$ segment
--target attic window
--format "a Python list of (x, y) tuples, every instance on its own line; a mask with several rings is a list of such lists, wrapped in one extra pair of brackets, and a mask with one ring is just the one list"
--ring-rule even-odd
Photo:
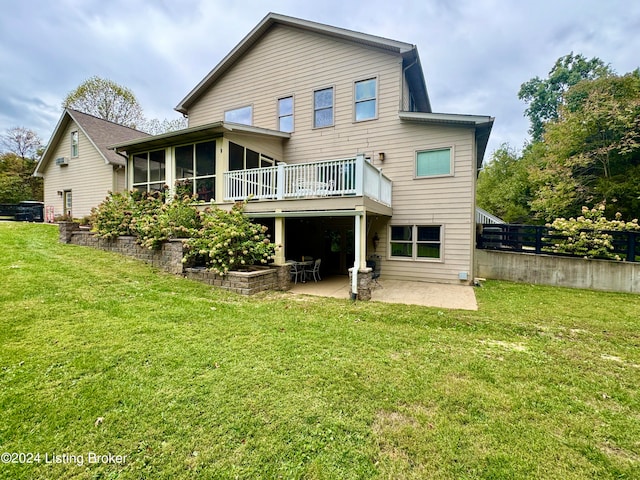
[(79, 138), (78, 131), (74, 131), (72, 132), (71, 133), (71, 157), (74, 158), (79, 156)]
[(230, 122), (247, 125), (252, 125), (252, 105), (239, 108), (225, 111), (224, 118), (225, 122)]

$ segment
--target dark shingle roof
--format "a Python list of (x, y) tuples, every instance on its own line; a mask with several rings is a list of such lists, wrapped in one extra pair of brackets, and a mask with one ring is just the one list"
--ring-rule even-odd
[(140, 131), (102, 119), (71, 109), (67, 109), (67, 112), (83, 131), (108, 163), (119, 165), (125, 165), (125, 159), (113, 151), (108, 149), (107, 146), (118, 143), (145, 137), (150, 135)]

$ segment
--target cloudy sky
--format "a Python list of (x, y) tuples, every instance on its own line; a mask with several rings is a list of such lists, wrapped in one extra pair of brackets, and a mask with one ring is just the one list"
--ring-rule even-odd
[(60, 105), (64, 97), (86, 79), (95, 75), (108, 78), (134, 91), (148, 118), (177, 118), (174, 106), (270, 11), (415, 44), (419, 51), (434, 112), (488, 115), (496, 117), (488, 154), (505, 142), (520, 149), (528, 137), (528, 122), (523, 116), (525, 105), (516, 97), (521, 84), (535, 76), (546, 77), (556, 59), (571, 52), (602, 59), (618, 73), (626, 73), (640, 67), (640, 2), (623, 0), (369, 0), (281, 0), (0, 0), (0, 134), (12, 127), (23, 126), (34, 130), (47, 142), (61, 114)]

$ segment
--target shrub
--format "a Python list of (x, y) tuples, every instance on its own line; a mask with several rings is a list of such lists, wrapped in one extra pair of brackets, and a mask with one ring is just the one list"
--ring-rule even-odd
[(240, 270), (252, 265), (266, 264), (274, 258), (276, 247), (270, 240), (266, 232), (268, 228), (259, 224), (252, 223), (244, 213), (244, 203), (237, 203), (228, 212), (215, 207), (206, 209), (201, 216), (202, 227), (196, 236), (185, 242), (186, 252), (183, 262), (193, 261), (202, 258), (209, 269), (220, 275), (225, 275), (231, 270)]
[(590, 210), (587, 206), (582, 207), (583, 216), (567, 219), (559, 218), (546, 226), (553, 229), (560, 238), (556, 238), (550, 250), (556, 253), (564, 253), (582, 256), (586, 258), (604, 258), (620, 260), (619, 256), (614, 254), (613, 237), (609, 232), (614, 231), (640, 231), (640, 226), (637, 219), (627, 222), (621, 220), (621, 213), (616, 213), (616, 220), (607, 220), (604, 216), (605, 204), (600, 204)]
[(141, 245), (150, 249), (159, 248), (162, 242), (172, 238), (188, 238), (196, 235), (201, 226), (200, 213), (194, 205), (197, 201), (197, 197), (183, 196), (174, 196), (171, 201), (152, 206), (151, 210), (132, 219), (133, 228), (138, 237), (137, 242)]
[(99, 205), (92, 210), (92, 230), (97, 236), (105, 238), (113, 238), (123, 235), (132, 235), (131, 223), (135, 207), (135, 203), (132, 197), (128, 192), (120, 193), (116, 193), (110, 192), (106, 199)]

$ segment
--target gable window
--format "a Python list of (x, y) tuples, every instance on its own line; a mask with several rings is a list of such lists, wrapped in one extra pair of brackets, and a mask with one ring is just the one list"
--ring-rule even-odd
[(78, 131), (74, 131), (72, 132), (71, 133), (71, 157), (74, 158), (79, 156), (79, 136)]
[(355, 114), (355, 121), (361, 121), (373, 119), (377, 118), (377, 79), (374, 78), (356, 82), (354, 90)]
[(293, 97), (291, 96), (278, 99), (278, 130), (285, 132), (293, 132), (294, 130), (293, 102)]
[(165, 150), (159, 150), (157, 151), (147, 152), (135, 154), (133, 158), (133, 183), (132, 185), (135, 190), (145, 191), (162, 190), (165, 184)]
[(423, 259), (441, 259), (441, 243), (442, 227), (439, 225), (409, 225), (407, 226), (390, 226), (390, 250), (392, 258)]
[(334, 104), (334, 91), (333, 87), (330, 87), (314, 91), (314, 127), (317, 128), (332, 126), (334, 122), (333, 116)]
[(239, 108), (225, 111), (224, 118), (225, 121), (230, 122), (247, 125), (252, 125), (252, 105)]
[(180, 146), (175, 148), (175, 172), (176, 184), (180, 188), (181, 192), (190, 195), (197, 195), (199, 200), (208, 201), (215, 199), (216, 145), (215, 141), (205, 142)]
[(416, 157), (416, 177), (427, 177), (451, 175), (453, 170), (452, 167), (452, 148), (443, 148), (441, 149), (422, 151), (417, 152)]

